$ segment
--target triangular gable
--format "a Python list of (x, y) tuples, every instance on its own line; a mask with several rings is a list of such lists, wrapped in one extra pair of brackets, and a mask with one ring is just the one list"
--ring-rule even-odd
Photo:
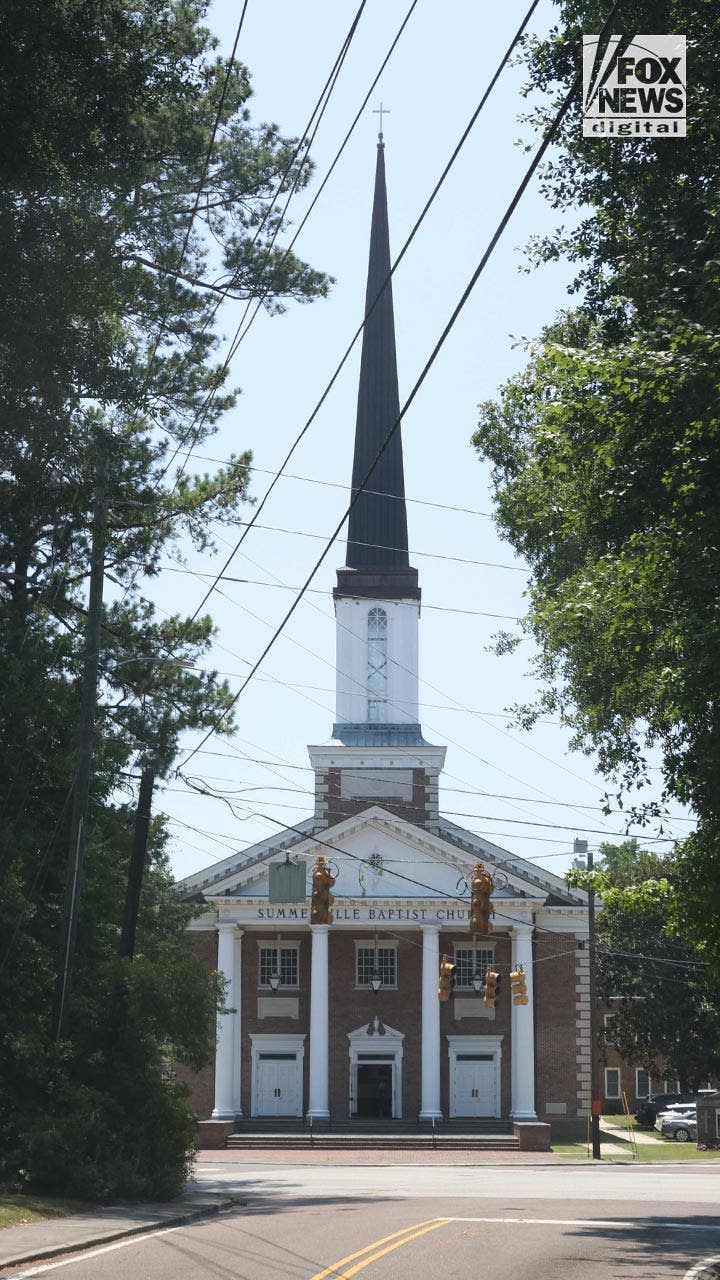
[(181, 883), (188, 894), (202, 892), (208, 897), (267, 897), (269, 886), (269, 864), (291, 853), (293, 860), (312, 863), (321, 852), (337, 871), (337, 882), (333, 890), (335, 898), (448, 898), (466, 892), (466, 878), (480, 857), (498, 880), (499, 897), (522, 897), (543, 903), (550, 893), (568, 903), (579, 901), (560, 878), (535, 867), (498, 846), (442, 819), (440, 835), (415, 825), (375, 805), (329, 828), (318, 828), (311, 818), (247, 850), (244, 859), (232, 858)]

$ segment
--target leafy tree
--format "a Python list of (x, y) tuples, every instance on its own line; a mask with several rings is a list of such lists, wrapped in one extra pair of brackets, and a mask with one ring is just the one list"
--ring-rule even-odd
[[(236, 398), (217, 357), (216, 308), (223, 297), (260, 298), (271, 313), (325, 294), (329, 281), (274, 242), (284, 223), (273, 196), (307, 183), (311, 166), (275, 126), (250, 124), (248, 71), (216, 56), (200, 0), (46, 0), (10, 0), (0, 17), (4, 149), (0, 164), (0, 277), (5, 299), (0, 328), (0, 657), (0, 1177), (101, 1196), (167, 1194), (182, 1185), (192, 1126), (180, 1089), (160, 1077), (165, 1053), (198, 1066), (209, 1054), (220, 990), (189, 953), (182, 931), (189, 915), (170, 888), (161, 828), (154, 835), (136, 958), (131, 966), (116, 959), (131, 832), (131, 812), (122, 799), (136, 739), (146, 742), (160, 776), (169, 770), (182, 730), (209, 727), (229, 703), (228, 685), (198, 664), (213, 639), (211, 618), (159, 617), (139, 588), (183, 539), (211, 549), (213, 528), (230, 521), (248, 495), (251, 455), (242, 452), (212, 474), (193, 475), (187, 463)], [(50, 1043), (54, 979), (62, 913), (86, 604), (85, 593), (98, 448), (106, 455), (108, 520), (105, 568), (113, 595), (104, 608), (100, 691), (78, 950), (67, 1037), (56, 1049)]]
[[(691, 54), (693, 114), (688, 140), (599, 141), (580, 137), (579, 107), (564, 124), (559, 151), (544, 173), (544, 191), (556, 208), (580, 210), (578, 227), (535, 242), (531, 251), (539, 261), (566, 254), (579, 265), (573, 287), (581, 303), (544, 329), (523, 372), (503, 387), (498, 401), (483, 404), (475, 445), (492, 462), (498, 527), (531, 566), (527, 627), (539, 645), (538, 670), (547, 688), (540, 705), (554, 708), (573, 730), (576, 748), (598, 751), (601, 768), (623, 791), (648, 785), (655, 751), (661, 755), (665, 800), (681, 801), (697, 814), (697, 830), (677, 854), (683, 870), (674, 899), (675, 924), (720, 964), (717, 923), (720, 912), (720, 621), (717, 596), (720, 527), (716, 497), (719, 477), (720, 388), (717, 371), (720, 264), (720, 136), (713, 106), (720, 84), (720, 70), (714, 52), (720, 21), (717, 9), (701, 0), (684, 3), (630, 0), (621, 17), (625, 31), (687, 31)], [(539, 123), (549, 115), (556, 87), (564, 93), (579, 64), (582, 33), (599, 30), (602, 18), (595, 0), (567, 1), (549, 38), (529, 42), (526, 52), (530, 88), (544, 92), (543, 106), (530, 117)], [(651, 805), (635, 816), (660, 811)]]
[(617, 845), (602, 844), (600, 869), (593, 873), (570, 871), (567, 881), (585, 888), (592, 884), (603, 900), (597, 920), (597, 992), (611, 1013), (601, 1032), (601, 1042), (615, 1045), (624, 1058), (643, 1067), (653, 1076), (677, 1077), (683, 1090), (696, 1090), (720, 1072), (720, 1005), (698, 949), (677, 935), (672, 923), (673, 905), (677, 888), (678, 870), (676, 859), (640, 850), (634, 838)]

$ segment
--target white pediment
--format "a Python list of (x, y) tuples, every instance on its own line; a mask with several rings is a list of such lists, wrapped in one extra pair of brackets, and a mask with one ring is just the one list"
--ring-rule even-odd
[(562, 894), (567, 902), (574, 899), (560, 878), (542, 870), (472, 833), (442, 819), (439, 835), (413, 824), (375, 805), (329, 828), (316, 828), (311, 818), (246, 851), (246, 859), (230, 858), (210, 871), (190, 877), (180, 885), (188, 894), (199, 891), (215, 902), (222, 896), (234, 899), (267, 897), (269, 892), (269, 864), (285, 857), (307, 864), (309, 893), (309, 867), (321, 853), (333, 867), (338, 877), (333, 892), (337, 903), (346, 898), (357, 902), (367, 899), (456, 899), (467, 894), (467, 877), (480, 857), (496, 877), (501, 897), (521, 898), (539, 905), (550, 894)]

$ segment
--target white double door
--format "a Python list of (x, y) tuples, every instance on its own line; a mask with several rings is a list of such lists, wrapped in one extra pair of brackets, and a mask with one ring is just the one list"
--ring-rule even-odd
[(481, 1118), (497, 1116), (497, 1063), (494, 1054), (457, 1054), (452, 1065), (450, 1111), (451, 1117)]
[(257, 1058), (256, 1066), (255, 1115), (271, 1117), (298, 1117), (302, 1115), (302, 1085), (301, 1062), (295, 1054), (272, 1053), (260, 1053)]

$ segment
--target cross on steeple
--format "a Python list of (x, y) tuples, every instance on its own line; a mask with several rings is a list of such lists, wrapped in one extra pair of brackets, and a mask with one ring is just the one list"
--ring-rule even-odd
[(379, 123), (379, 142), (383, 143), (383, 137), (382, 122), (383, 114), (388, 114), (390, 113), (389, 109), (384, 108), (381, 99), (379, 109), (373, 109), (373, 114), (378, 114), (380, 118)]

